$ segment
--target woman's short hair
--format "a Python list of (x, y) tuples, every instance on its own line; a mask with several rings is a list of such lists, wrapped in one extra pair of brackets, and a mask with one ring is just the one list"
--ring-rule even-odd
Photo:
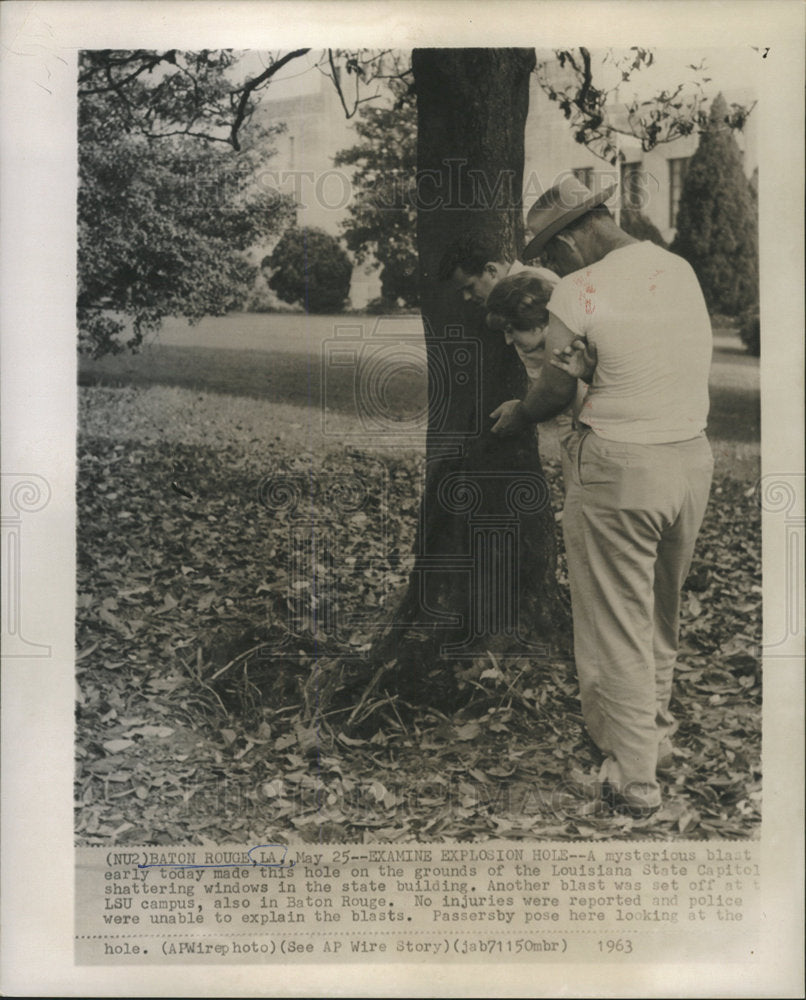
[(487, 324), (490, 329), (501, 330), (509, 326), (519, 330), (528, 330), (544, 326), (548, 323), (549, 316), (546, 308), (554, 287), (559, 278), (545, 269), (530, 269), (502, 279), (491, 291), (487, 300)]

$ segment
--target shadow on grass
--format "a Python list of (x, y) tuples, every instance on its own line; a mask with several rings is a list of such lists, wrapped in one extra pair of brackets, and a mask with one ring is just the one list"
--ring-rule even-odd
[[(129, 386), (168, 385), (200, 391), (243, 396), (304, 407), (325, 405), (330, 411), (352, 415), (356, 414), (359, 396), (364, 386), (353, 366), (327, 366), (322, 392), (323, 370), (320, 358), (308, 354), (158, 345), (138, 355), (119, 355), (93, 361), (81, 358), (79, 365), (79, 385)], [(427, 392), (424, 371), (402, 369), (383, 388), (383, 403), (390, 411), (404, 415), (419, 412), (426, 406)]]
[[(323, 366), (318, 356), (305, 353), (278, 352), (157, 345), (138, 355), (120, 355), (93, 361), (82, 358), (79, 364), (79, 384), (84, 385), (128, 386), (167, 385), (208, 392), (249, 397), (302, 407), (325, 406), (334, 413), (356, 415), (364, 383), (353, 366), (327, 367), (322, 393)], [(712, 380), (708, 432), (711, 439), (735, 442), (756, 442), (760, 440), (760, 397), (758, 387), (722, 385)], [(383, 387), (383, 404), (389, 412), (405, 416), (422, 411), (426, 404), (427, 390), (424, 372), (405, 367)], [(743, 366), (755, 362), (746, 356), (736, 356), (736, 362)]]

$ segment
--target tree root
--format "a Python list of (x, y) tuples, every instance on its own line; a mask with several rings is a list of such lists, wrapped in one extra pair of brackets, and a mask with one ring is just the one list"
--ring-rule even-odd
[[(344, 730), (348, 732), (353, 725), (360, 720), (360, 716), (363, 709), (371, 695), (377, 688), (381, 680), (396, 664), (396, 660), (391, 660), (377, 669), (371, 680), (365, 689), (359, 701), (344, 724)], [(388, 696), (384, 701), (388, 701)]]

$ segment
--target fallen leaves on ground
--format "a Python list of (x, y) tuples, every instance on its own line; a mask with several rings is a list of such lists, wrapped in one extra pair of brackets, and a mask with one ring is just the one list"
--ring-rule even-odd
[[(343, 708), (312, 723), (302, 702), (301, 682), (337, 656), (361, 664), (375, 626), (408, 574), (420, 491), (421, 463), (413, 454), (381, 455), (354, 449), (314, 454), (267, 435), (264, 441), (227, 440), (221, 435), (188, 443), (112, 433), (143, 405), (138, 392), (88, 391), (93, 434), (80, 435), (78, 481), (76, 834), (80, 843), (324, 842), (516, 839), (680, 839), (756, 837), (760, 821), (760, 511), (753, 485), (725, 478), (716, 482), (683, 599), (683, 641), (673, 707), (681, 723), (661, 811), (643, 821), (615, 814), (596, 795), (596, 759), (583, 731), (571, 664), (485, 656), (455, 672), (460, 696), (450, 712), (406, 703), (379, 687), (369, 725), (347, 732)], [(253, 630), (258, 647), (214, 679), (224, 649)], [(560, 471), (551, 463), (546, 469), (558, 500)]]

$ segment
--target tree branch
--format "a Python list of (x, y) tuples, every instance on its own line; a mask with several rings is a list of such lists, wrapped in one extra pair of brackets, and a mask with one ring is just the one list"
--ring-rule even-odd
[(350, 114), (347, 107), (336, 67), (334, 62), (332, 49), (328, 49), (328, 59), (331, 70), (331, 78), (333, 82), (340, 100), (342, 107), (347, 118), (349, 118)]
[(238, 138), (238, 133), (247, 113), (249, 99), (252, 93), (291, 61), (308, 53), (311, 48), (303, 48), (287, 53), (256, 77), (246, 82), (242, 87), (233, 92), (241, 95), (236, 108), (236, 115), (231, 128), (229, 141), (235, 150), (239, 151), (241, 147)]
[[(125, 86), (144, 72), (152, 70), (164, 60), (175, 65), (176, 61), (176, 50), (169, 50), (164, 53), (151, 56), (135, 55), (117, 62), (111, 61), (102, 67), (94, 67), (86, 73), (79, 76), (79, 84), (82, 84), (102, 71), (107, 78), (107, 85), (100, 87), (88, 89), (82, 89), (81, 93), (86, 95), (106, 93), (110, 88), (119, 93), (121, 88)], [(140, 67), (126, 77), (120, 80), (112, 79), (112, 66), (122, 67), (138, 59), (144, 60)]]

